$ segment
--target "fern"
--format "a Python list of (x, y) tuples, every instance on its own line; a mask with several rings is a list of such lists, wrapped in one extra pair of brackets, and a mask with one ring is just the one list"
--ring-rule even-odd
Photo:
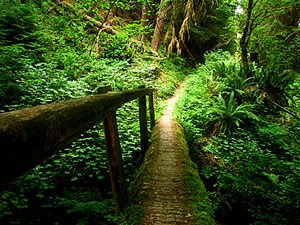
[(206, 125), (211, 131), (213, 128), (213, 135), (217, 135), (219, 133), (223, 133), (230, 136), (236, 128), (240, 127), (241, 123), (246, 123), (246, 121), (252, 120), (259, 121), (258, 117), (254, 114), (253, 109), (253, 105), (248, 103), (243, 103), (238, 105), (234, 96), (234, 91), (231, 92), (227, 101), (221, 94), (215, 98), (215, 102), (214, 106), (207, 110), (206, 115), (207, 123), (206, 121)]

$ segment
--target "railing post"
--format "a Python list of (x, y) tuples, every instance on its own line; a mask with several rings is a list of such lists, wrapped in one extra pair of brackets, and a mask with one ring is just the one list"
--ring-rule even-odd
[(112, 112), (109, 116), (105, 118), (103, 122), (105, 130), (106, 146), (108, 156), (110, 172), (110, 176), (112, 189), (113, 197), (116, 203), (116, 214), (119, 214), (122, 209), (125, 205), (127, 195), (125, 185), (125, 181), (122, 156), (118, 131), (116, 116), (115, 112)]
[(154, 97), (153, 93), (150, 93), (149, 96), (149, 104), (150, 120), (150, 124), (151, 130), (154, 128), (155, 124), (155, 118), (154, 103)]
[[(146, 99), (146, 95), (145, 95), (139, 98), (139, 115), (140, 129), (140, 133), (141, 147), (142, 155), (144, 155), (149, 145), (148, 135), (147, 122), (147, 108)], [(144, 88), (145, 88), (144, 84), (143, 86), (139, 86), (139, 89)]]
[[(120, 144), (119, 136), (115, 111), (114, 111), (103, 120), (105, 134), (106, 144), (106, 149), (108, 157), (108, 161), (110, 172), (110, 177), (113, 196), (114, 200), (116, 204), (116, 214), (118, 215), (126, 203), (127, 194), (126, 192), (124, 171), (122, 155)], [(97, 89), (98, 94), (102, 94), (112, 90), (110, 86), (105, 86)]]

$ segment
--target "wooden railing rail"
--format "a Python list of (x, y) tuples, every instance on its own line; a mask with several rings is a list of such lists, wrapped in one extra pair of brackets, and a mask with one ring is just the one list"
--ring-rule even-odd
[[(150, 96), (149, 100), (150, 120), (151, 127), (154, 123), (153, 95), (154, 89), (150, 88), (140, 88), (136, 90), (117, 92), (111, 92), (84, 97), (59, 103), (54, 103), (0, 114), (0, 186), (2, 187), (10, 181), (37, 165), (59, 150), (67, 146), (82, 133), (90, 128), (97, 123), (103, 121), (105, 130), (106, 142), (108, 156), (114, 197), (117, 203), (117, 213), (124, 206), (126, 194), (124, 188), (123, 165), (118, 134), (115, 111), (119, 107), (126, 103), (135, 99), (140, 99), (139, 108), (141, 135), (141, 143), (142, 153), (148, 146), (148, 137), (146, 113), (146, 95)], [(108, 88), (104, 88), (104, 92), (111, 90)]]

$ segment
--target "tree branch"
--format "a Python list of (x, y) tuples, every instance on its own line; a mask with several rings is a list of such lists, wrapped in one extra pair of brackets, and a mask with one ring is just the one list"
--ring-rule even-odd
[(266, 99), (266, 100), (275, 106), (279, 108), (292, 116), (300, 120), (300, 116), (299, 116), (293, 112), (290, 111), (280, 105), (273, 101), (268, 99)]

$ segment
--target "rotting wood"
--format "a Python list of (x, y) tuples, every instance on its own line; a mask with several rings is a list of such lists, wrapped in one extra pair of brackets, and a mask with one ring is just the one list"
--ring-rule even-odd
[(58, 150), (68, 146), (75, 138), (98, 122), (102, 120), (117, 108), (123, 104), (153, 92), (153, 89), (143, 88), (143, 89), (113, 93), (109, 93), (98, 95), (89, 96), (64, 102), (38, 106), (31, 108), (9, 112), (0, 114), (0, 187), (42, 162)]

